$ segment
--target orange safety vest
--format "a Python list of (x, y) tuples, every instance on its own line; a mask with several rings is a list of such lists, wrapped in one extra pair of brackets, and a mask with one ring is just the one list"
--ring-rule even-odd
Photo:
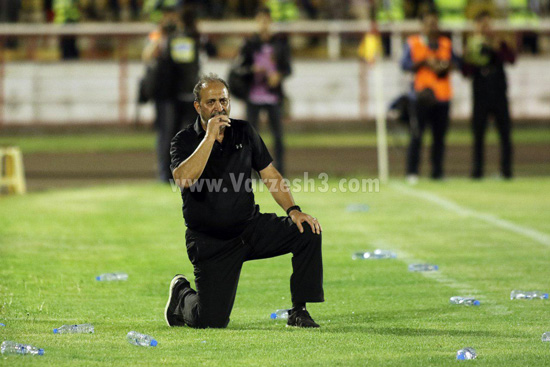
[[(439, 37), (437, 50), (432, 50), (425, 42), (421, 36), (416, 35), (408, 38), (407, 42), (410, 48), (412, 60), (415, 63), (423, 61), (430, 57), (451, 62), (452, 54), (452, 44), (449, 38), (442, 36)], [(414, 84), (414, 90), (419, 92), (427, 88), (432, 89), (438, 101), (449, 101), (452, 96), (452, 91), (450, 79), (450, 73), (443, 77), (438, 77), (430, 68), (422, 67), (415, 73)]]

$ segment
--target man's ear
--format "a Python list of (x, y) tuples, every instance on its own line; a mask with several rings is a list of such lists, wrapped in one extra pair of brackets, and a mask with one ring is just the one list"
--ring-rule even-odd
[(194, 107), (197, 113), (200, 115), (200, 103), (198, 101), (194, 101)]

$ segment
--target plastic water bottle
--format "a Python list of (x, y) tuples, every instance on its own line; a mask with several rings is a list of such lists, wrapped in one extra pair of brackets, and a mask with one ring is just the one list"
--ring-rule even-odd
[(475, 359), (477, 356), (475, 349), (470, 347), (467, 347), (457, 351), (457, 354), (456, 359), (459, 360), (468, 360)]
[(546, 293), (539, 291), (530, 291), (512, 290), (510, 296), (511, 300), (518, 299), (536, 299), (534, 298), (543, 299), (548, 299), (548, 293)]
[(4, 323), (0, 323), (0, 327), (5, 327), (6, 325)]
[(361, 259), (383, 259), (396, 258), (397, 256), (396, 254), (390, 251), (386, 250), (377, 249), (372, 252), (356, 252), (352, 255), (352, 259), (354, 260)]
[(125, 273), (118, 272), (116, 273), (106, 273), (96, 276), (96, 280), (99, 281), (125, 281), (128, 279), (128, 275)]
[(290, 309), (279, 309), (272, 313), (271, 312), (270, 318), (275, 320), (276, 319), (288, 319)]
[(412, 272), (421, 272), (436, 271), (438, 270), (438, 266), (437, 265), (429, 264), (411, 264), (408, 266), (408, 270)]
[(550, 332), (546, 332), (542, 334), (542, 338), (541, 338), (543, 342), (550, 342)]
[(24, 355), (44, 355), (44, 349), (38, 348), (31, 345), (17, 343), (12, 341), (5, 341), (1, 343), (0, 349), (1, 353), (5, 355), (15, 355), (19, 354)]
[(356, 203), (355, 204), (351, 204), (347, 206), (346, 210), (349, 212), (368, 212), (369, 208), (370, 207), (366, 204)]
[(471, 297), (465, 297), (455, 296), (450, 298), (450, 303), (453, 304), (460, 305), (473, 306), (471, 305), (476, 306), (480, 305), (480, 301), (475, 299)]
[(153, 347), (157, 346), (158, 342), (152, 337), (148, 335), (142, 334), (135, 331), (130, 331), (127, 335), (127, 339), (129, 343), (134, 345), (146, 347), (152, 346)]
[(54, 328), (53, 331), (54, 334), (67, 334), (84, 333), (82, 334), (94, 333), (94, 326), (91, 324), (76, 324), (74, 325), (62, 325), (62, 326), (58, 328)]

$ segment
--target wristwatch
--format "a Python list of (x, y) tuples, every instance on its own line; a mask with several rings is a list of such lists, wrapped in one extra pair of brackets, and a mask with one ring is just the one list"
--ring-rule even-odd
[(296, 210), (300, 212), (301, 212), (301, 208), (297, 205), (294, 205), (290, 207), (286, 210), (287, 216), (289, 216), (291, 211)]

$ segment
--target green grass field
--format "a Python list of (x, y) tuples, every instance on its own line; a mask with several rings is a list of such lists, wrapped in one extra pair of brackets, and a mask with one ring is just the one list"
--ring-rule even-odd
[[(488, 180), (474, 184), (468, 180), (451, 180), (440, 183), (422, 181), (412, 188), (396, 182), (380, 187), (379, 193), (303, 192), (294, 194), (301, 207), (318, 217), (324, 228), (323, 235), (326, 303), (309, 305), (310, 312), (322, 326), (320, 330), (295, 330), (269, 318), (271, 311), (289, 306), (290, 256), (245, 263), (229, 328), (222, 330), (200, 330), (166, 327), (163, 315), (169, 282), (174, 274), (181, 272), (192, 276), (192, 268), (185, 251), (181, 198), (167, 186), (150, 184), (63, 190), (0, 198), (0, 323), (0, 339), (29, 343), (46, 349), (45, 357), (0, 357), (0, 365), (111, 366), (147, 365), (152, 366), (229, 366), (333, 365), (454, 366), (456, 350), (469, 346), (476, 348), (479, 359), (461, 363), (493, 366), (550, 365), (550, 344), (541, 342), (542, 333), (550, 330), (550, 300), (510, 301), (511, 289), (550, 290), (548, 267), (550, 260), (550, 178), (507, 181)], [(371, 261), (351, 261), (353, 250), (394, 249), (398, 259)], [(53, 335), (52, 329), (63, 324), (93, 322), (97, 331), (92, 335)], [(160, 342), (157, 348), (140, 348), (126, 343), (125, 336), (130, 329), (152, 335)], [(96, 274), (120, 270), (129, 273), (128, 282), (104, 283), (93, 280)], [(474, 295), (483, 302), (478, 308), (449, 305), (449, 296)], [(409, 273), (406, 265), (416, 261), (436, 263), (441, 269), (435, 273)], [(281, 211), (265, 191), (256, 195), (263, 211)], [(345, 207), (354, 203), (369, 204), (369, 212), (348, 212)], [(332, 179), (330, 189), (337, 187), (338, 182)]]

